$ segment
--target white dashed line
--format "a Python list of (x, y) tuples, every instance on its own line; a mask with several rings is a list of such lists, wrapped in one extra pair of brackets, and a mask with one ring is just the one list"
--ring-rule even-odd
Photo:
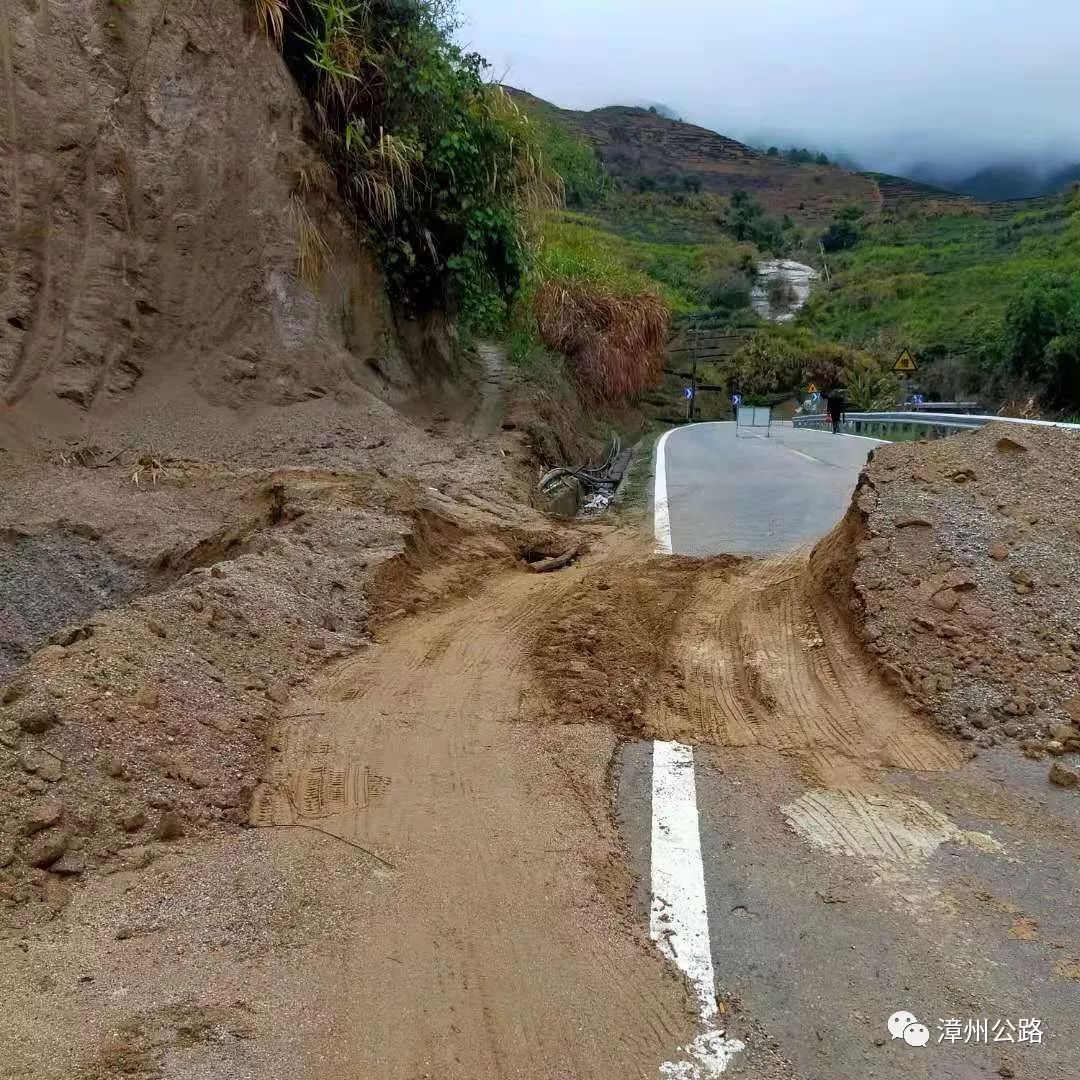
[[(678, 1049), (675, 1059), (662, 1063), (659, 1074), (667, 1080), (713, 1080), (723, 1074), (736, 1054), (745, 1048), (743, 1042), (728, 1038), (719, 1025), (709, 929), (692, 748), (676, 742), (653, 742), (650, 935), (664, 955), (686, 975), (696, 997), (702, 1028), (696, 1039)], [(673, 551), (666, 467), (666, 444), (674, 429), (660, 437), (656, 449), (654, 499), (654, 527), (658, 552), (669, 555)]]

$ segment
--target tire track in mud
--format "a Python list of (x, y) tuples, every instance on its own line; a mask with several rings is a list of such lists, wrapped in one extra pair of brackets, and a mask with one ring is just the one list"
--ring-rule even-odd
[(536, 728), (519, 723), (536, 628), (571, 602), (585, 571), (574, 567), (555, 576), (502, 571), (471, 599), (389, 623), (369, 652), (334, 669), (304, 709), (311, 718), (292, 722), (272, 735), (276, 761), (254, 796), (252, 819), (256, 825), (310, 826), (375, 853), (393, 868), (374, 867), (356, 883), (358, 940), (347, 935), (308, 1004), (324, 1017), (326, 1045), (302, 1048), (308, 1060), (347, 1060), (352, 1074), (407, 1080), (421, 1074), (465, 1080), (485, 1075), (548, 1078), (656, 1076), (661, 1063), (690, 1032), (683, 988), (627, 921), (628, 870), (610, 901), (603, 894), (618, 856), (613, 827), (593, 803), (601, 799), (615, 737), (604, 728)]
[(674, 654), (686, 687), (686, 714), (658, 705), (658, 736), (735, 747), (762, 747), (794, 760), (809, 789), (802, 798), (780, 809), (793, 829), (812, 845), (861, 858), (871, 864), (910, 863), (928, 855), (943, 841), (961, 835), (945, 816), (878, 782), (882, 769), (949, 771), (962, 765), (963, 753), (909, 710), (881, 680), (859, 648), (830, 599), (816, 590), (808, 572), (808, 552), (802, 550), (747, 565), (743, 573), (731, 581), (710, 580), (706, 573), (675, 633)]
[(806, 571), (807, 553), (802, 551), (750, 565), (744, 574), (728, 582), (703, 581), (678, 628), (674, 650), (687, 684), (689, 730), (663, 730), (662, 734), (738, 747), (759, 746), (798, 758), (809, 781), (829, 788), (863, 775), (868, 783), (878, 769), (889, 767), (929, 770), (950, 770), (962, 763), (961, 753), (903, 706), (871, 669), (826, 598), (813, 595)]

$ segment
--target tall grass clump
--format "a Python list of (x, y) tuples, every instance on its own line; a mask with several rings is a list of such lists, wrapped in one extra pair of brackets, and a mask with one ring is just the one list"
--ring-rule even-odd
[(531, 260), (534, 209), (559, 202), (559, 182), (545, 168), (532, 125), (500, 87), (485, 79), (486, 61), (454, 44), (455, 14), (451, 0), (254, 0), (258, 17), (269, 36), (280, 38), (283, 55), (303, 93), (311, 100), (325, 154), (336, 175), (339, 190), (377, 246), (389, 284), (397, 299), (420, 309), (445, 305), (457, 310), (467, 324), (502, 322)]
[(540, 336), (548, 347), (567, 356), (571, 361), (580, 390), (589, 401), (610, 403), (636, 400), (659, 377), (670, 324), (670, 309), (658, 294), (650, 292), (621, 296), (601, 284), (559, 278), (542, 281), (535, 294), (534, 309)]
[(643, 272), (625, 264), (618, 247), (595, 242), (594, 231), (561, 221), (554, 215), (547, 220), (537, 260), (514, 309), (511, 356), (527, 370), (538, 351), (549, 350), (564, 356), (582, 398), (599, 405), (636, 400), (659, 376), (671, 318), (671, 305), (658, 285)]

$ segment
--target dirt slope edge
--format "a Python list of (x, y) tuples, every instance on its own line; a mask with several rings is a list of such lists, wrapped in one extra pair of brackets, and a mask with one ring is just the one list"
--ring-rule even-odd
[(0, 829), (0, 924), (17, 937), (63, 909), (77, 883), (98, 873), (139, 872), (181, 837), (246, 824), (248, 801), (262, 771), (269, 726), (295, 709), (294, 701), (327, 662), (367, 650), (377, 627), (416, 609), (436, 607), (467, 591), (495, 566), (514, 566), (523, 547), (562, 549), (550, 524), (525, 510), (474, 499), (472, 504), (378, 475), (287, 469), (222, 478), (212, 470), (193, 469), (182, 481), (184, 505), (197, 507), (199, 488), (218, 500), (231, 491), (224, 515), (263, 503), (262, 516), (205, 521), (206, 538), (148, 553), (150, 592), (60, 630), (0, 687), (0, 795), (6, 810)]
[[(0, 449), (111, 429), (162, 445), (216, 434), (204, 415), (208, 404), (230, 409), (299, 404), (326, 399), (370, 406), (372, 394), (395, 401), (413, 392), (420, 377), (444, 379), (452, 369), (449, 330), (435, 319), (420, 325), (394, 320), (377, 266), (342, 209), (331, 174), (312, 145), (308, 111), (280, 57), (257, 28), (251, 0), (197, 0), (128, 4), (95, 2), (71, 5), (4, 4), (0, 29), (9, 63), (0, 93), (0, 126), (6, 142), (0, 177)], [(313, 270), (300, 276), (301, 255)]]
[(980, 430), (929, 443), (895, 444), (873, 452), (849, 512), (837, 530), (817, 547), (810, 564), (823, 587), (840, 600), (855, 630), (884, 676), (904, 694), (912, 709), (929, 712), (942, 727), (983, 748), (1014, 739), (1030, 757), (1080, 750), (1080, 558), (1080, 525), (1076, 513), (1080, 491), (1080, 435), (1069, 430), (993, 424)]

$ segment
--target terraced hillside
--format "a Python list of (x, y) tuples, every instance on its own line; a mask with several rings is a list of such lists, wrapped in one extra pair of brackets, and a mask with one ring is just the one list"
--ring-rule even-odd
[(965, 206), (975, 206), (975, 201), (970, 197), (907, 178), (881, 173), (864, 173), (866, 177), (875, 183), (881, 195), (883, 211), (888, 215), (914, 208), (925, 210), (929, 208), (950, 211), (962, 210)]
[(772, 215), (788, 215), (801, 224), (816, 226), (829, 223), (841, 208), (855, 204), (874, 212), (882, 206), (881, 194), (873, 178), (830, 166), (799, 164), (766, 155), (737, 141), (701, 127), (669, 119), (642, 108), (612, 106), (586, 112), (561, 109), (516, 89), (513, 94), (586, 137), (596, 148), (608, 172), (624, 187), (640, 190), (662, 189), (698, 190), (728, 197), (739, 189), (752, 194)]

